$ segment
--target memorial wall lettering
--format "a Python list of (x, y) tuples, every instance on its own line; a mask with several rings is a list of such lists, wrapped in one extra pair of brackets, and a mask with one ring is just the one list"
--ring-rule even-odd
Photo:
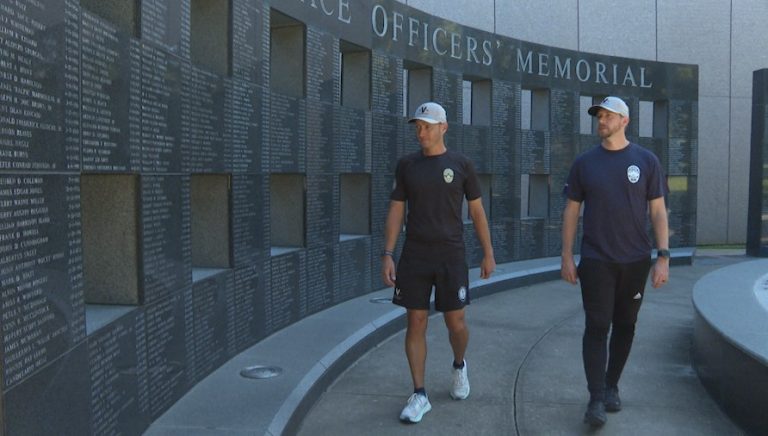
[[(6, 389), (17, 384), (66, 351), (72, 344), (73, 337), (80, 337), (83, 325), (71, 330), (72, 316), (82, 320), (82, 300), (73, 303), (71, 283), (68, 279), (70, 248), (67, 241), (68, 229), (66, 218), (72, 196), (67, 196), (68, 180), (60, 175), (0, 175), (0, 266), (2, 338), (3, 380)], [(82, 298), (82, 289), (76, 290)]]
[[(62, 144), (65, 136), (64, 113), (64, 89), (59, 85), (66, 66), (56, 62), (64, 53), (64, 28), (63, 17), (49, 25), (48, 14), (64, 15), (64, 5), (39, 2), (15, 0), (0, 6), (0, 170), (60, 170), (72, 163), (64, 147), (50, 147), (50, 144)], [(51, 44), (50, 35), (56, 35), (58, 42)]]
[(194, 343), (195, 365), (190, 367), (191, 381), (196, 382), (200, 380), (226, 361), (229, 356), (227, 346), (227, 313), (226, 296), (234, 286), (234, 278), (232, 272), (228, 271), (217, 274), (204, 280), (193, 283), (192, 294), (194, 334)]
[(236, 353), (248, 348), (256, 341), (266, 336), (263, 313), (265, 305), (266, 284), (263, 272), (266, 268), (262, 261), (246, 267), (235, 269), (235, 282), (231, 298), (228, 302), (227, 312), (231, 325), (228, 340), (228, 347), (231, 352)]
[(259, 205), (263, 204), (263, 200), (268, 194), (264, 192), (268, 184), (259, 176), (234, 174), (232, 178), (232, 234), (234, 266), (238, 267), (251, 264), (265, 255), (265, 218), (260, 209)]
[(332, 292), (338, 287), (334, 271), (335, 260), (333, 245), (329, 244), (319, 248), (309, 249), (307, 253), (307, 266), (306, 273), (307, 277), (306, 306), (306, 311), (308, 314), (317, 312), (327, 307), (334, 302)]
[(271, 93), (270, 109), (270, 116), (265, 118), (269, 123), (269, 130), (267, 146), (269, 151), (270, 167), (273, 172), (303, 172), (305, 167), (304, 156), (306, 107), (303, 101), (298, 99), (273, 93)]
[(146, 370), (139, 372), (137, 352), (143, 353), (144, 349), (139, 350), (137, 331), (135, 324), (139, 321), (130, 315), (100, 330), (89, 339), (89, 354), (91, 386), (92, 427), (94, 434), (105, 434), (125, 432), (134, 433), (141, 432), (146, 425), (146, 417), (139, 419), (139, 406), (137, 374), (145, 374)]
[(158, 47), (161, 51), (178, 56), (180, 51), (181, 39), (180, 17), (182, 0), (143, 0), (140, 2), (141, 8), (141, 33), (142, 39), (151, 42)]
[(270, 274), (271, 274), (270, 289), (265, 298), (265, 325), (268, 333), (276, 331), (298, 320), (299, 308), (300, 282), (305, 281), (300, 276), (300, 255), (293, 253), (277, 256), (272, 258)]
[(143, 45), (141, 51), (141, 132), (141, 150), (142, 170), (149, 172), (179, 172), (181, 168), (181, 112), (180, 108), (181, 96), (181, 68), (177, 58), (150, 45)]
[(332, 174), (334, 170), (334, 148), (336, 135), (334, 132), (335, 106), (320, 102), (308, 101), (307, 106), (306, 129), (306, 141), (307, 145), (306, 156), (306, 169), (309, 174)]
[(370, 163), (370, 143), (368, 139), (370, 136), (370, 117), (367, 117), (364, 111), (342, 106), (337, 109), (334, 121), (335, 127), (334, 138), (338, 138), (335, 153), (336, 169), (341, 172), (356, 172), (371, 171), (366, 164)]
[(186, 373), (191, 364), (189, 360), (191, 354), (185, 341), (187, 335), (192, 336), (192, 331), (187, 324), (187, 314), (192, 311), (190, 302), (181, 293), (149, 305), (146, 309), (144, 334), (146, 375), (145, 386), (140, 386), (139, 395), (141, 411), (149, 409), (149, 414), (154, 418), (171, 405), (192, 385), (188, 383)]
[(232, 173), (260, 172), (262, 164), (262, 154), (261, 141), (262, 131), (261, 114), (264, 109), (262, 103), (263, 97), (262, 90), (251, 86), (246, 82), (234, 80), (227, 89), (227, 105), (225, 118), (227, 119), (227, 150), (229, 154), (225, 160), (230, 166)]
[(223, 80), (214, 74), (190, 64), (184, 64), (181, 69), (182, 87), (181, 101), (182, 151), (182, 167), (185, 171), (192, 172), (215, 171), (220, 172), (224, 170), (224, 147), (223, 136), (224, 122), (223, 118), (224, 98)]
[(148, 302), (169, 296), (176, 290), (188, 284), (191, 276), (190, 270), (191, 266), (189, 238), (190, 215), (188, 199), (188, 179), (174, 176), (147, 176), (142, 176), (142, 238), (144, 281), (144, 299)]
[(338, 183), (333, 182), (338, 179), (330, 175), (313, 175), (311, 174), (307, 176), (307, 187), (306, 196), (307, 218), (306, 237), (308, 246), (316, 246), (330, 244), (338, 239), (338, 230), (334, 231), (334, 222), (338, 222), (338, 213), (334, 212), (339, 202), (339, 190)]
[(136, 127), (141, 117), (141, 109), (135, 107), (139, 89), (140, 51), (138, 43), (102, 19), (84, 11), (81, 16), (81, 114), (82, 160), (84, 169), (92, 171), (125, 171), (138, 169), (135, 160), (140, 157), (139, 131)]

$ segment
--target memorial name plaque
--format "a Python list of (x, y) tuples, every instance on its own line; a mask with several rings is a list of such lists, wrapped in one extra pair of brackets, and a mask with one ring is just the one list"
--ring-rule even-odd
[(223, 140), (224, 126), (224, 91), (223, 80), (216, 75), (190, 64), (183, 64), (181, 69), (182, 87), (181, 101), (182, 151), (182, 167), (184, 171), (193, 172), (222, 172), (224, 168), (224, 144)]
[(229, 270), (200, 281), (193, 283), (192, 293), (194, 336), (195, 365), (189, 368), (190, 380), (192, 384), (196, 383), (222, 364), (229, 358), (227, 347), (227, 312), (226, 295), (232, 292), (234, 285), (234, 277), (232, 272)]
[(269, 151), (270, 166), (273, 172), (305, 172), (305, 148), (306, 106), (303, 100), (277, 94), (271, 93), (269, 116), (264, 115), (269, 124), (269, 129), (267, 146)]
[(328, 245), (321, 247), (309, 249), (307, 253), (307, 267), (306, 313), (309, 314), (317, 312), (328, 307), (333, 303), (333, 290), (338, 287), (334, 271), (334, 254), (333, 245)]
[(332, 174), (334, 170), (334, 148), (335, 140), (338, 136), (334, 132), (334, 122), (336, 115), (335, 106), (321, 102), (307, 101), (306, 134), (306, 141), (307, 145), (306, 156), (307, 163), (306, 169), (309, 174)]
[(143, 172), (177, 172), (181, 170), (181, 69), (178, 59), (164, 51), (145, 44), (141, 49), (141, 156)]
[(19, 383), (69, 349), (75, 337), (81, 337), (85, 325), (75, 326), (70, 323), (72, 319), (83, 320), (83, 302), (74, 297), (82, 297), (82, 288), (73, 290), (68, 279), (70, 250), (68, 239), (67, 216), (71, 202), (79, 197), (67, 195), (72, 186), (66, 176), (40, 175), (1, 175), (0, 180), (0, 298), (0, 319), (2, 323), (3, 388), (7, 389)]
[(187, 329), (187, 311), (191, 311), (187, 301), (181, 293), (147, 306), (145, 313), (145, 332), (146, 386), (140, 386), (139, 395), (141, 409), (149, 408), (149, 415), (155, 418), (161, 414), (176, 401), (192, 386), (186, 375), (190, 367), (189, 357), (191, 353), (187, 350), (186, 335), (192, 336), (192, 331)]

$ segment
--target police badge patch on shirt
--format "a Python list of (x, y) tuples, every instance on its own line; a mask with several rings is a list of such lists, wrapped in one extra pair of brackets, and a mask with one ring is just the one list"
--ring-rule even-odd
[(448, 168), (445, 168), (443, 172), (443, 177), (445, 182), (449, 184), (453, 182), (454, 177), (454, 173), (452, 169)]
[(634, 184), (638, 182), (640, 178), (640, 170), (638, 166), (634, 165), (630, 165), (627, 169), (627, 175), (629, 182)]

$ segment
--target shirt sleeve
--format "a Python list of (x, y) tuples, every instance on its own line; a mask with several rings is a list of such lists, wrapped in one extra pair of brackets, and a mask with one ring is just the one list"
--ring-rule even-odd
[(563, 188), (563, 195), (567, 198), (577, 202), (582, 202), (584, 199), (584, 193), (579, 179), (580, 159), (577, 159), (572, 165)]
[(465, 192), (465, 196), (468, 201), (471, 201), (481, 197), (482, 193), (479, 181), (474, 165), (470, 159), (466, 159), (466, 168), (467, 174), (464, 188)]

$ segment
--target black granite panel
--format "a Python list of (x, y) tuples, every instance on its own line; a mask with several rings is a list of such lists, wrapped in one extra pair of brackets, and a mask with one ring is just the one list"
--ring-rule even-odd
[[(192, 385), (186, 374), (191, 368), (193, 353), (187, 347), (187, 335), (193, 333), (188, 324), (189, 314), (193, 312), (188, 296), (191, 295), (191, 284), (182, 290), (169, 297), (145, 306), (144, 327), (144, 342), (146, 350), (146, 374), (139, 381), (139, 404), (141, 409), (148, 408), (150, 416), (154, 419), (158, 417), (181, 397)], [(142, 338), (137, 326), (137, 345)]]
[(140, 115), (141, 131), (141, 151), (142, 171), (153, 172), (179, 172), (181, 168), (181, 69), (178, 58), (149, 44), (142, 44), (141, 49), (141, 111)]
[(271, 275), (270, 288), (265, 297), (265, 325), (268, 334), (278, 330), (298, 320), (303, 310), (301, 296), (306, 294), (306, 278), (304, 273), (306, 261), (306, 252), (294, 252), (272, 257), (270, 273)]
[(746, 246), (748, 255), (754, 256), (768, 256), (768, 219), (764, 218), (768, 215), (768, 175), (765, 171), (765, 161), (768, 156), (768, 108), (765, 104), (768, 100), (768, 68), (753, 72), (753, 83), (750, 158), (749, 191)]
[(141, 197), (141, 211), (143, 278), (144, 300), (146, 304), (166, 297), (176, 290), (187, 286), (191, 280), (191, 252), (189, 236), (190, 224), (189, 194), (188, 177), (173, 176), (145, 175), (141, 177), (142, 192)]
[(247, 174), (234, 174), (232, 178), (232, 235), (235, 267), (239, 267), (249, 265), (259, 259), (267, 256), (265, 227), (266, 219), (264, 215), (262, 206), (268, 195), (266, 191), (268, 185), (265, 181), (263, 176), (258, 176)]
[(514, 245), (518, 239), (514, 231), (513, 219), (508, 218), (506, 219), (502, 219), (494, 220), (490, 227), (495, 260), (499, 263), (505, 262), (514, 259)]
[(265, 83), (264, 78), (268, 63), (265, 54), (265, 50), (268, 46), (268, 40), (265, 36), (264, 15), (264, 3), (245, 0), (237, 0), (232, 2), (232, 36), (232, 70), (234, 77), (245, 80), (254, 85), (260, 86)]
[(134, 171), (140, 169), (141, 149), (141, 68), (142, 56), (140, 43), (102, 18), (83, 10), (81, 17), (81, 113), (82, 165), (84, 170), (104, 172), (115, 171)]
[(545, 255), (545, 219), (529, 218), (520, 221), (520, 259), (529, 259), (541, 257)]
[(72, 66), (77, 67), (80, 61), (69, 40), (77, 37), (76, 9), (71, 2), (37, 1), (20, 0), (4, 4), (0, 11), (0, 21), (3, 27), (0, 57), (0, 170), (49, 170), (76, 169), (79, 164), (79, 140), (66, 140), (69, 128), (76, 136), (79, 119), (79, 85), (76, 71), (68, 70)]
[[(144, 315), (141, 311), (136, 310), (102, 328), (88, 337), (88, 360), (90, 367), (90, 403), (93, 434), (140, 434), (150, 422), (147, 405), (148, 396)], [(139, 383), (140, 378), (144, 383)]]
[(334, 137), (337, 145), (334, 151), (335, 168), (339, 172), (367, 172), (371, 170), (371, 150), (372, 144), (371, 137), (372, 121), (370, 112), (360, 110), (347, 107), (336, 107), (334, 119)]
[(334, 255), (334, 245), (326, 245), (308, 249), (307, 254), (306, 281), (307, 285), (306, 290), (306, 296), (302, 299), (306, 302), (305, 310), (306, 314), (315, 313), (330, 306), (334, 303), (333, 298), (334, 291), (337, 287), (337, 278), (335, 272), (336, 258)]
[(339, 243), (338, 254), (339, 273), (337, 285), (334, 289), (333, 294), (333, 301), (336, 303), (364, 294), (370, 291), (371, 275), (371, 264), (369, 260), (371, 256), (371, 243), (369, 238), (354, 238)]
[(225, 120), (226, 127), (225, 164), (229, 171), (234, 173), (257, 172), (262, 172), (264, 148), (262, 143), (263, 139), (262, 122), (264, 90), (260, 87), (254, 87), (250, 83), (239, 80), (228, 80), (226, 88), (226, 97)]
[(580, 116), (579, 111), (579, 95), (570, 91), (555, 88), (550, 90), (550, 127), (549, 131), (553, 134), (570, 134), (578, 132)]
[(181, 68), (182, 88), (181, 86), (182, 170), (186, 172), (223, 172), (225, 167), (224, 156), (224, 118), (225, 108), (224, 99), (225, 95), (223, 79), (216, 75), (189, 63), (182, 63)]
[(550, 165), (549, 170), (550, 176), (550, 210), (559, 215), (565, 204), (565, 198), (563, 194), (563, 190), (572, 163), (579, 152), (579, 135), (574, 133), (568, 134), (564, 133), (559, 135), (552, 135), (550, 138)]
[(1, 299), (3, 390), (18, 384), (71, 348), (75, 340), (81, 340), (85, 333), (83, 291), (81, 274), (82, 255), (79, 249), (79, 228), (68, 226), (69, 218), (77, 219), (79, 212), (79, 182), (77, 177), (46, 175), (2, 175), (0, 179), (0, 279), (2, 286)]
[(669, 178), (669, 185), (670, 191), (667, 197), (667, 204), (670, 235), (669, 234), (670, 246), (677, 247), (696, 246), (696, 227), (697, 201), (696, 197), (697, 187), (697, 177), (693, 176), (677, 176)]
[(196, 383), (227, 361), (229, 357), (227, 338), (228, 325), (227, 308), (227, 295), (232, 293), (234, 285), (234, 274), (232, 270), (227, 270), (192, 284), (192, 292), (193, 342), (194, 364), (189, 367), (190, 384)]
[(141, 39), (158, 47), (162, 52), (172, 54), (178, 55), (181, 49), (182, 30), (181, 25), (181, 13), (183, 0), (143, 0), (139, 3), (141, 6), (140, 18)]
[(521, 163), (521, 170), (522, 174), (548, 174), (550, 171), (550, 160), (551, 152), (550, 131), (539, 131), (521, 130), (521, 144), (522, 148)]
[[(665, 171), (665, 175), (671, 174), (669, 171), (670, 164), (669, 153), (669, 140), (666, 138), (659, 138), (641, 137), (636, 140), (636, 143), (648, 149), (656, 155), (660, 162), (662, 167)], [(679, 170), (676, 174), (680, 174)]]
[(338, 206), (340, 202), (340, 197), (338, 178), (331, 175), (310, 175), (307, 178), (306, 202), (307, 206), (306, 237), (308, 247), (324, 246), (337, 241), (339, 237), (339, 213)]
[(401, 115), (403, 112), (403, 94), (402, 90), (403, 78), (403, 70), (402, 59), (392, 57), (383, 52), (377, 51), (373, 51), (372, 56), (372, 64), (371, 81), (372, 99), (371, 108), (373, 112), (381, 112), (392, 115)]
[(697, 150), (698, 148), (696, 139), (682, 138), (670, 138), (668, 143), (667, 156), (668, 161), (667, 172), (670, 175), (693, 175), (697, 174)]
[(335, 123), (337, 106), (320, 102), (311, 101), (307, 101), (306, 128), (306, 142), (307, 146), (306, 155), (306, 169), (309, 174), (331, 174), (334, 170), (334, 144), (336, 144)]
[[(437, 68), (433, 68), (432, 73), (432, 88), (433, 100), (443, 106), (446, 111), (447, 118), (449, 125), (461, 126), (463, 118), (462, 100), (463, 92), (463, 75)], [(413, 114), (408, 114), (409, 117)]]
[(52, 359), (48, 364), (22, 383), (8, 390), (3, 392), (4, 414), (4, 427), (7, 435), (78, 435), (94, 434), (91, 428), (90, 391), (90, 379), (88, 369), (88, 345), (84, 342), (57, 359)]
[(694, 138), (698, 129), (698, 118), (696, 109), (697, 105), (695, 102), (688, 100), (670, 100), (668, 103), (668, 130), (670, 138)]
[(235, 284), (227, 305), (227, 312), (230, 323), (228, 334), (228, 347), (232, 355), (249, 347), (266, 336), (265, 317), (265, 296), (269, 278), (267, 274), (268, 268), (263, 261), (254, 263), (235, 269)]
[(339, 40), (332, 35), (324, 32), (312, 26), (306, 26), (306, 69), (310, 73), (306, 75), (306, 99), (331, 103), (338, 103), (340, 94), (340, 83), (338, 79), (340, 69)]
[(305, 171), (306, 118), (306, 106), (304, 101), (294, 98), (270, 92), (270, 104), (268, 110), (263, 114), (264, 120), (268, 126), (268, 132), (266, 136), (267, 145), (269, 152), (269, 166), (271, 171), (281, 173), (296, 172), (300, 173)]
[(494, 150), (491, 146), (491, 127), (464, 125), (462, 128), (462, 150), (464, 154), (472, 160), (478, 173), (489, 174), (492, 170), (493, 166)]

